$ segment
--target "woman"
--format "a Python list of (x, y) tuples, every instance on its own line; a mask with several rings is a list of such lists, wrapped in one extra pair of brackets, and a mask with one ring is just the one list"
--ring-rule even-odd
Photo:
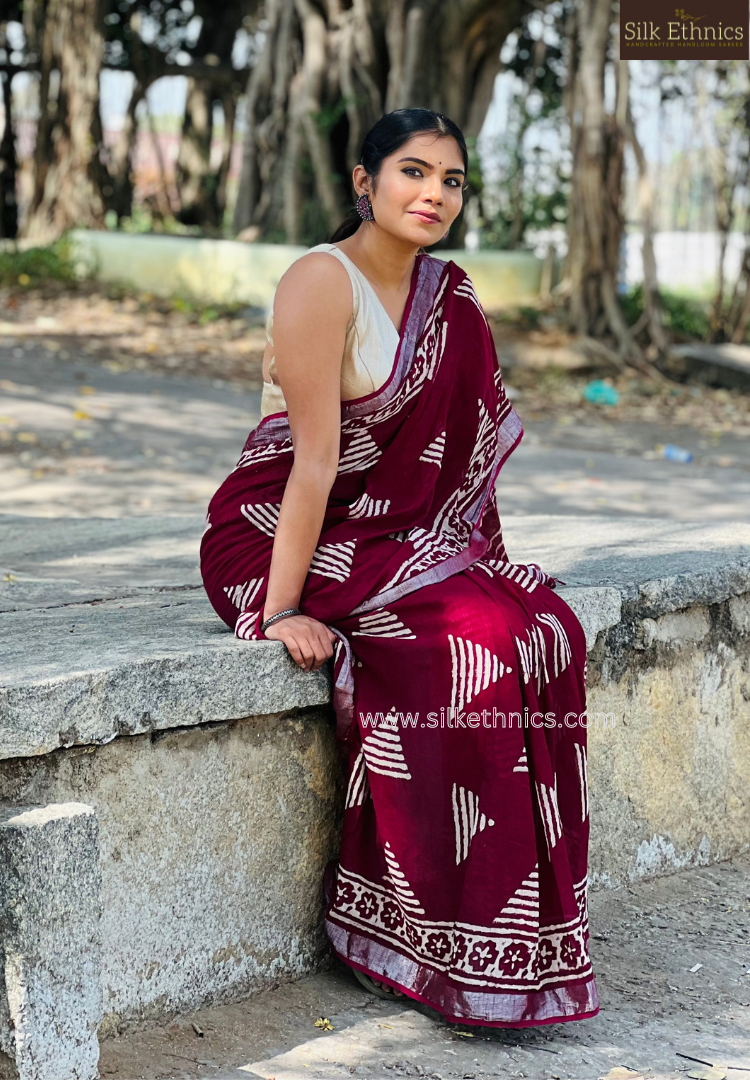
[(261, 423), (250, 434), (238, 464), (210, 502), (201, 551), (204, 586), (217, 613), (244, 640), (281, 639), (302, 669), (315, 671), (332, 655), (338, 739), (348, 762), (348, 787), (336, 880), (329, 883), (326, 928), (335, 953), (376, 993), (414, 997), (456, 1022), (513, 1027), (585, 1018), (598, 1013), (597, 991), (588, 953), (586, 731), (576, 720), (585, 710), (586, 638), (576, 615), (553, 590), (557, 582), (534, 564), (511, 564), (503, 544), (494, 491), (496, 475), (524, 432), (505, 394), (491, 332), (470, 280), (461, 268), (423, 252), (445, 234), (460, 211), (469, 161), (461, 130), (440, 113), (409, 108), (384, 115), (368, 133), (353, 177), (357, 207), (331, 239), (297, 259), (280, 280), (269, 317)]

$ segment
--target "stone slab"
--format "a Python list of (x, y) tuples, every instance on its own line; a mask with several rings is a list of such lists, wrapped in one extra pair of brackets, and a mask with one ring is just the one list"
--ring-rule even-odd
[[(25, 517), (0, 517), (0, 559), (6, 568), (0, 596), (0, 758), (47, 753), (60, 747), (105, 742), (117, 736), (325, 704), (330, 700), (330, 674), (301, 672), (280, 642), (247, 643), (237, 640), (211, 609), (200, 582), (198, 554), (203, 518), (45, 519), (42, 527)], [(559, 591), (582, 621), (590, 649), (601, 631), (619, 622), (625, 606), (631, 616), (653, 619), (691, 605), (717, 603), (750, 590), (750, 525), (574, 517), (507, 515), (502, 523), (510, 559), (535, 562), (567, 583)]]
[(100, 917), (101, 899), (97, 816), (91, 806), (75, 802), (34, 807), (4, 806), (0, 809), (0, 913), (3, 984), (0, 999), (0, 1048), (5, 1056), (4, 1067), (13, 1064), (20, 1080), (94, 1080), (98, 1075), (98, 1028), (102, 1018)]

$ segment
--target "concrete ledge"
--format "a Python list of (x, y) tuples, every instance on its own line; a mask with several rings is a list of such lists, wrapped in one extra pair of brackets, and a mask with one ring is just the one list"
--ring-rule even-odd
[(97, 817), (92, 807), (73, 802), (58, 805), (0, 808), (0, 911), (2, 970), (0, 1005), (0, 1046), (3, 1074), (26, 1080), (92, 1080), (98, 1076), (98, 1030), (102, 1015), (100, 932), (100, 878)]
[[(197, 553), (203, 518), (114, 520), (46, 519), (44, 531), (26, 517), (0, 517), (0, 546), (5, 560), (0, 588), (0, 804), (86, 802), (98, 815), (101, 876), (103, 1031), (115, 1030), (121, 1018), (159, 1016), (177, 1009), (236, 999), (274, 981), (296, 977), (317, 966), (326, 949), (321, 927), (323, 869), (336, 852), (341, 796), (328, 676), (302, 673), (281, 644), (239, 642), (211, 611), (200, 584)], [(580, 616), (588, 642), (589, 772), (592, 818), (590, 870), (594, 885), (609, 886), (750, 850), (750, 525), (506, 515), (503, 522), (507, 549), (516, 561), (535, 561), (568, 583), (559, 593)]]
[[(71, 234), (76, 257), (83, 268), (92, 271), (100, 281), (124, 283), (159, 296), (184, 295), (206, 303), (243, 304), (265, 309), (270, 303), (279, 280), (290, 264), (310, 249), (304, 246), (246, 243), (185, 237), (128, 234), (115, 232), (76, 230)], [(475, 251), (459, 249), (435, 251), (436, 258), (452, 259), (470, 275), (482, 304), (489, 309), (530, 301), (539, 294), (543, 261), (527, 252)]]

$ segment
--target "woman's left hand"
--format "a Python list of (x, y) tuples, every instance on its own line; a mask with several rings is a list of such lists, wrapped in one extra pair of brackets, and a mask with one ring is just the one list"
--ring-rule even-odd
[(296, 663), (306, 671), (317, 671), (333, 654), (333, 647), (337, 636), (323, 623), (306, 615), (297, 615), (284, 618), (268, 627), (265, 638), (283, 641)]

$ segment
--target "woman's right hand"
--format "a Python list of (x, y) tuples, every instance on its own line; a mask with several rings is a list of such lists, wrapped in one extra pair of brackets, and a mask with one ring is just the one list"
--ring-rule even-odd
[(313, 618), (303, 615), (296, 615), (284, 618), (268, 627), (264, 637), (273, 640), (280, 640), (285, 644), (294, 661), (305, 671), (317, 671), (333, 654), (333, 647), (337, 636), (323, 623)]

